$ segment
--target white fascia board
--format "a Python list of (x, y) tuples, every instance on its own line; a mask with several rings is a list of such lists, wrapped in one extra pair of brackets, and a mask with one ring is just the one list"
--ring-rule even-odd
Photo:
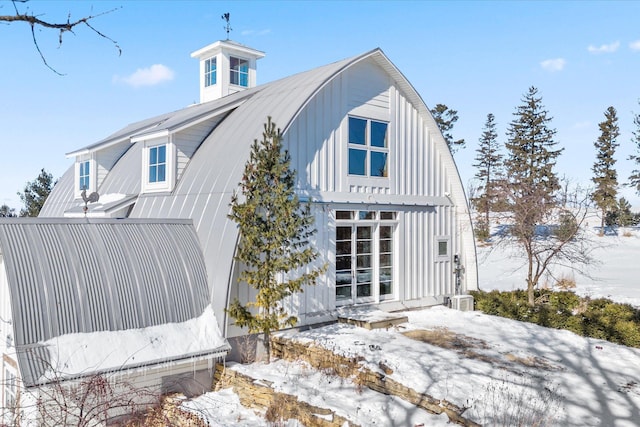
[(202, 116), (196, 119), (187, 121), (182, 123), (175, 127), (168, 129), (172, 134), (179, 132), (190, 127), (219, 116), (222, 116), (230, 111), (235, 109), (244, 103), (247, 99), (242, 99), (235, 102), (227, 105), (223, 108), (218, 109)]
[(171, 132), (167, 129), (163, 129), (161, 130), (149, 133), (140, 134), (132, 136), (130, 138), (131, 143), (132, 143), (159, 138), (168, 137), (170, 133)]
[(365, 193), (349, 193), (327, 192), (321, 192), (309, 195), (299, 194), (299, 198), (312, 203), (325, 204), (331, 203), (340, 204), (359, 204), (373, 206), (377, 205), (384, 206), (453, 206), (452, 202), (448, 197), (436, 196), (393, 195)]
[(123, 142), (126, 142), (130, 137), (122, 137), (96, 146), (91, 148), (84, 148), (71, 152), (65, 154), (65, 158), (70, 158), (75, 157), (81, 155), (93, 153)]
[(234, 42), (226, 41), (218, 41), (213, 43), (195, 51), (189, 55), (193, 58), (199, 58), (201, 59), (205, 57), (210, 56), (219, 52), (224, 48), (225, 50), (252, 56), (258, 59), (263, 58), (266, 54), (263, 52)]

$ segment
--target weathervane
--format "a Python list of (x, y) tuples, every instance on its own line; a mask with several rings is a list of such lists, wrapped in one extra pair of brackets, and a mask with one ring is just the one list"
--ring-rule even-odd
[(83, 209), (84, 215), (86, 216), (87, 215), (88, 207), (88, 203), (94, 203), (98, 201), (99, 199), (99, 194), (96, 192), (92, 192), (88, 197), (86, 194), (86, 188), (83, 188), (82, 193), (81, 191), (81, 196), (85, 203)]
[(224, 13), (221, 18), (226, 21), (226, 25), (227, 26), (223, 27), (226, 31), (227, 35), (227, 40), (229, 40), (229, 34), (232, 29), (230, 26), (230, 13), (226, 12), (228, 13)]

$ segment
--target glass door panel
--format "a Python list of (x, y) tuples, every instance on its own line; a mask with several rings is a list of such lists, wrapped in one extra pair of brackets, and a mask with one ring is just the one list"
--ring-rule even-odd
[(352, 227), (338, 226), (336, 229), (336, 301), (339, 302), (352, 299), (352, 284), (353, 280), (352, 267), (353, 248), (352, 233)]
[(378, 267), (379, 277), (379, 292), (381, 297), (393, 294), (393, 239), (393, 226), (381, 225), (379, 228), (379, 263)]
[(356, 294), (357, 298), (369, 298), (373, 296), (372, 285), (373, 274), (372, 261), (372, 248), (373, 226), (356, 226), (356, 233), (357, 240), (356, 249)]

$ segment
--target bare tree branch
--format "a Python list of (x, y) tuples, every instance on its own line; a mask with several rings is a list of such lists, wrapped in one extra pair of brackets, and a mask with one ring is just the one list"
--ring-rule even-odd
[(35, 31), (36, 27), (58, 30), (58, 47), (62, 45), (64, 33), (70, 33), (75, 34), (74, 30), (79, 26), (85, 26), (99, 36), (111, 42), (118, 51), (121, 56), (122, 49), (116, 41), (94, 27), (90, 22), (96, 18), (114, 12), (120, 8), (116, 8), (94, 15), (92, 14), (73, 21), (71, 19), (70, 12), (66, 22), (53, 22), (42, 19), (37, 15), (27, 12), (20, 12), (17, 3), (27, 3), (28, 0), (11, 0), (13, 6), (15, 11), (14, 15), (0, 15), (0, 22), (4, 22), (8, 24), (16, 22), (24, 22), (30, 25), (31, 29), (33, 43), (43, 62), (49, 69), (59, 75), (63, 75), (51, 66), (49, 64), (39, 46)]

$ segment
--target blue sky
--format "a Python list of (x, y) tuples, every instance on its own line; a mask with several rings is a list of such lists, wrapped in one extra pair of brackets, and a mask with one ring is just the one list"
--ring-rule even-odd
[[(465, 186), (476, 171), (471, 167), (487, 113), (494, 113), (502, 142), (513, 113), (529, 86), (537, 86), (557, 130), (557, 140), (564, 149), (557, 171), (575, 181), (589, 184), (595, 153), (593, 146), (606, 108), (613, 105), (618, 111), (621, 133), (617, 155), (620, 183), (625, 182), (633, 166), (626, 158), (636, 149), (630, 143), (633, 113), (640, 113), (640, 2), (624, 1), (553, 2), (409, 1), (382, 2), (236, 1), (31, 1), (25, 5), (45, 20), (63, 20), (117, 9), (92, 21), (95, 28), (117, 41), (123, 52), (85, 27), (65, 36), (59, 48), (55, 31), (37, 30), (37, 41), (48, 62), (65, 76), (56, 75), (44, 66), (33, 44), (29, 27), (21, 22), (0, 26), (0, 80), (2, 101), (0, 105), (0, 171), (0, 202), (20, 209), (17, 193), (44, 168), (59, 178), (72, 163), (64, 154), (99, 140), (131, 122), (186, 106), (198, 100), (197, 62), (189, 53), (226, 36), (221, 14), (231, 13), (231, 39), (266, 52), (266, 57), (258, 62), (258, 82), (264, 83), (380, 47), (421, 94), (430, 109), (439, 102), (459, 111), (459, 119), (452, 136), (465, 139), (468, 147), (455, 155)], [(640, 198), (629, 188), (621, 192), (640, 210)], [(12, 3), (0, 0), (0, 15), (12, 13)]]

